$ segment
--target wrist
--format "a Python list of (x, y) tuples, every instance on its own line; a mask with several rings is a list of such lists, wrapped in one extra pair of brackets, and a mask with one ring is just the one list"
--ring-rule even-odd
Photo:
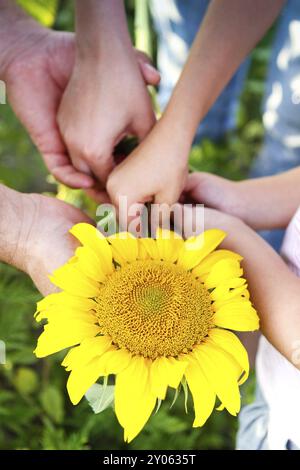
[(27, 15), (22, 9), (13, 4), (13, 2), (9, 2), (10, 6), (5, 8), (1, 2), (0, 5), (0, 43), (1, 47), (0, 52), (0, 79), (8, 80), (10, 66), (27, 50), (39, 43), (42, 36), (46, 36), (49, 32), (49, 31)]
[(33, 196), (16, 192), (0, 184), (0, 260), (9, 264), (21, 270), (26, 272), (29, 258), (28, 253), (28, 243), (36, 213), (37, 204)]
[(220, 205), (219, 209), (246, 223), (248, 222), (248, 215), (249, 209), (247, 199), (248, 192), (244, 186), (246, 182), (240, 181), (224, 180), (223, 184), (227, 185), (224, 189), (224, 197), (220, 197)]
[(189, 156), (193, 140), (188, 128), (182, 125), (179, 120), (171, 119), (170, 115), (165, 114), (164, 113), (151, 132), (155, 133), (159, 133), (159, 137), (161, 141), (167, 144), (168, 149), (168, 153), (165, 157), (172, 160), (179, 165), (186, 166), (188, 165)]
[(88, 0), (85, 2), (78, 0), (76, 2), (76, 57), (83, 60), (94, 60), (104, 56), (109, 57), (122, 54), (126, 51), (132, 51), (132, 45), (127, 26), (125, 8), (122, 0)]

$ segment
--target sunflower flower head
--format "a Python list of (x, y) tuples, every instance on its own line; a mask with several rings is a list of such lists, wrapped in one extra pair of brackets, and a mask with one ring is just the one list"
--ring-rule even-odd
[(217, 398), (232, 415), (236, 415), (240, 408), (239, 385), (248, 378), (249, 368), (247, 353), (237, 337), (231, 330), (250, 331), (258, 328), (258, 317), (249, 299), (246, 280), (242, 277), (241, 258), (238, 254), (222, 249), (216, 249), (225, 237), (225, 233), (219, 230), (209, 230), (185, 241), (174, 232), (158, 229), (156, 239), (147, 238), (137, 239), (127, 233), (120, 233), (106, 239), (91, 225), (82, 223), (74, 226), (70, 232), (82, 243), (72, 259), (52, 274), (51, 281), (63, 291), (48, 296), (38, 303), (36, 315), (37, 320), (47, 319), (35, 352), (38, 357), (44, 357), (64, 349), (70, 348), (62, 364), (70, 372), (67, 387), (72, 403), (77, 404), (92, 385), (102, 377), (115, 376), (115, 412), (124, 432), (124, 439), (129, 442), (141, 431), (153, 411), (158, 400), (164, 400), (169, 387), (177, 390), (182, 381), (186, 381), (193, 399), (195, 415), (194, 426), (202, 426), (213, 411)]

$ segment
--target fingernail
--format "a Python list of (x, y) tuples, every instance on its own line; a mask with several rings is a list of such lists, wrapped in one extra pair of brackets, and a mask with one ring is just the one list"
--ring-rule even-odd
[(144, 63), (145, 67), (153, 73), (154, 73), (160, 76), (160, 74), (158, 70), (152, 65), (149, 63), (145, 63), (145, 65)]

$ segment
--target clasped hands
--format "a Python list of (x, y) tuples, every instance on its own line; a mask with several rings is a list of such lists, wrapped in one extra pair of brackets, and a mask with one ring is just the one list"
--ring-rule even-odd
[[(0, 78), (5, 80), (11, 105), (41, 153), (50, 172), (60, 181), (73, 188), (84, 188), (99, 202), (109, 199), (118, 207), (118, 196), (125, 195), (128, 199), (128, 204), (151, 202), (172, 204), (177, 201), (184, 191), (194, 202), (204, 202), (209, 206), (243, 217), (235, 206), (237, 202), (243, 207), (243, 195), (236, 185), (219, 179), (212, 175), (194, 175), (187, 178), (187, 159), (193, 135), (171, 113), (167, 113), (156, 123), (155, 118), (147, 88), (148, 84), (156, 85), (161, 77), (144, 55), (113, 35), (106, 39), (111, 47), (92, 51), (76, 40), (74, 34), (52, 31), (44, 28), (28, 18), (15, 19), (12, 30), (2, 31), (2, 43), (8, 42), (0, 57)], [(9, 222), (2, 217), (3, 233), (9, 229), (6, 239), (11, 241), (11, 248), (0, 257), (27, 272), (44, 295), (53, 289), (46, 275), (67, 260), (74, 252), (75, 242), (67, 231), (74, 224), (81, 221), (89, 221), (85, 214), (60, 201), (37, 195), (20, 195), (2, 187), (3, 196), (8, 202), (3, 209)], [(135, 134), (142, 143), (116, 168), (112, 153), (115, 146), (126, 134)], [(233, 219), (215, 211), (211, 217), (207, 211), (206, 227), (236, 224)], [(16, 210), (22, 223), (20, 227), (9, 220), (15, 220)], [(10, 38), (12, 34), (19, 39), (18, 43)], [(243, 226), (238, 223), (237, 228), (242, 231)], [(6, 210), (10, 202), (11, 210)]]

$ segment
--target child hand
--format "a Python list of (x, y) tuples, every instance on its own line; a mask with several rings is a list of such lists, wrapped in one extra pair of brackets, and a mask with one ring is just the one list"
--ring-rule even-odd
[(239, 218), (244, 219), (245, 215), (245, 200), (242, 182), (238, 183), (213, 174), (202, 172), (196, 172), (189, 175), (186, 185), (183, 192), (182, 199), (186, 201), (203, 204), (208, 207), (216, 209)]
[(180, 195), (186, 183), (188, 173), (187, 160), (189, 150), (189, 146), (186, 142), (184, 135), (172, 135), (173, 130), (163, 126), (163, 117), (155, 126), (151, 132), (143, 142), (119, 165), (114, 169), (109, 178), (107, 184), (107, 190), (113, 203), (119, 209), (120, 196), (126, 196), (128, 209), (135, 203), (141, 203), (152, 202), (160, 204), (164, 203), (171, 205), (178, 201)]
[(286, 228), (298, 207), (300, 198), (299, 181), (300, 169), (297, 168), (278, 175), (261, 178), (256, 178), (237, 182), (231, 181), (221, 177), (207, 173), (192, 173), (189, 177), (182, 196), (183, 201), (192, 201), (204, 204), (209, 207), (217, 209), (239, 218), (255, 230), (270, 230), (278, 228)]

